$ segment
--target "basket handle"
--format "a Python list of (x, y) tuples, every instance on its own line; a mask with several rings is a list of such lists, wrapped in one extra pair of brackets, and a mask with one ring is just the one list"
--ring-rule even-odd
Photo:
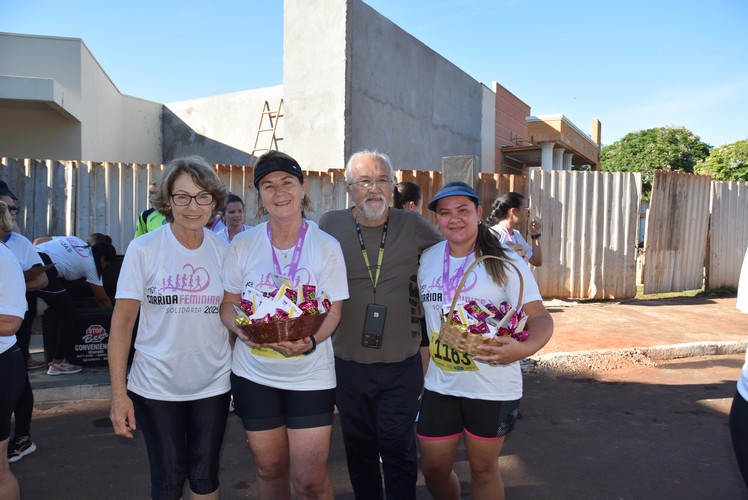
[(524, 283), (522, 275), (517, 266), (511, 260), (501, 257), (490, 255), (482, 255), (469, 266), (463, 275), (456, 290), (453, 298), (448, 316), (447, 322), (451, 324), (454, 311), (458, 298), (467, 278), (472, 270), (482, 261), (488, 259), (494, 259), (502, 261), (512, 266), (516, 271), (520, 281), (519, 294), (517, 302), (516, 310), (519, 310), (522, 306), (522, 302)]

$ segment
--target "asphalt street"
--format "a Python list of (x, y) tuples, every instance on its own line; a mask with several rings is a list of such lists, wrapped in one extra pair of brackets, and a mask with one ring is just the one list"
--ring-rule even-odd
[[(557, 500), (644, 499), (748, 499), (748, 495), (732, 457), (727, 417), (744, 355), (735, 354), (662, 361), (653, 366), (633, 366), (584, 375), (568, 376), (526, 374), (521, 418), (506, 443), (499, 463), (509, 499)], [(26, 499), (104, 499), (119, 500), (148, 498), (148, 460), (141, 435), (131, 442), (114, 436), (108, 417), (108, 401), (90, 400), (72, 403), (38, 403), (32, 425), (32, 436), (40, 449), (11, 466)], [(222, 457), (222, 499), (256, 498), (255, 471), (238, 418), (232, 415), (229, 420)], [(332, 440), (330, 466), (336, 499), (352, 499), (339, 425), (336, 419)], [(456, 470), (462, 482), (463, 498), (470, 498), (469, 472), (463, 449), (458, 450)], [(419, 476), (418, 499), (431, 498)]]

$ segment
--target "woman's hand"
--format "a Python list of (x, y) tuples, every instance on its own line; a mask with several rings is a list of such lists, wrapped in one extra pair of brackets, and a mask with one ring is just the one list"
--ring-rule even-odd
[(278, 343), (265, 344), (265, 346), (271, 347), (287, 357), (304, 354), (311, 350), (314, 345), (313, 344), (310, 337), (305, 337), (299, 340), (278, 342)]
[(527, 356), (526, 350), (522, 343), (509, 336), (498, 336), (493, 339), (501, 344), (499, 345), (482, 345), (475, 347), (484, 353), (483, 354), (473, 356), (475, 360), (484, 362), (493, 365), (505, 365), (523, 359)]
[(115, 435), (131, 439), (133, 438), (133, 431), (136, 430), (136, 422), (134, 412), (134, 407), (131, 399), (127, 396), (113, 397), (111, 401), (110, 414), (110, 419), (113, 424)]
[(540, 233), (542, 229), (542, 225), (536, 219), (532, 219), (530, 223), (530, 236), (534, 236)]

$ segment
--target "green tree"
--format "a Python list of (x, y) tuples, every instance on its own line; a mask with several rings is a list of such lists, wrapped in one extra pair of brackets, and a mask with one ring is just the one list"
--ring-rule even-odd
[(705, 159), (697, 163), (695, 167), (696, 173), (711, 176), (714, 180), (721, 181), (748, 181), (748, 140), (741, 140), (736, 142), (720, 146), (711, 151), (710, 155)]
[(712, 146), (705, 143), (699, 137), (684, 127), (660, 127), (630, 133), (618, 141), (608, 146), (604, 146), (601, 152), (601, 171), (617, 171), (638, 172), (642, 173), (643, 197), (648, 198), (651, 188), (652, 177), (655, 170), (683, 171), (693, 174), (696, 163), (708, 157)]

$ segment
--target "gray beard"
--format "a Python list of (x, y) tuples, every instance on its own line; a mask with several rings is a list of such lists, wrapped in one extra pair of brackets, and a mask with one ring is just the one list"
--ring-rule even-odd
[(385, 202), (381, 210), (375, 210), (368, 208), (364, 202), (363, 207), (356, 205), (357, 208), (363, 217), (368, 220), (377, 220), (382, 219), (389, 208)]

